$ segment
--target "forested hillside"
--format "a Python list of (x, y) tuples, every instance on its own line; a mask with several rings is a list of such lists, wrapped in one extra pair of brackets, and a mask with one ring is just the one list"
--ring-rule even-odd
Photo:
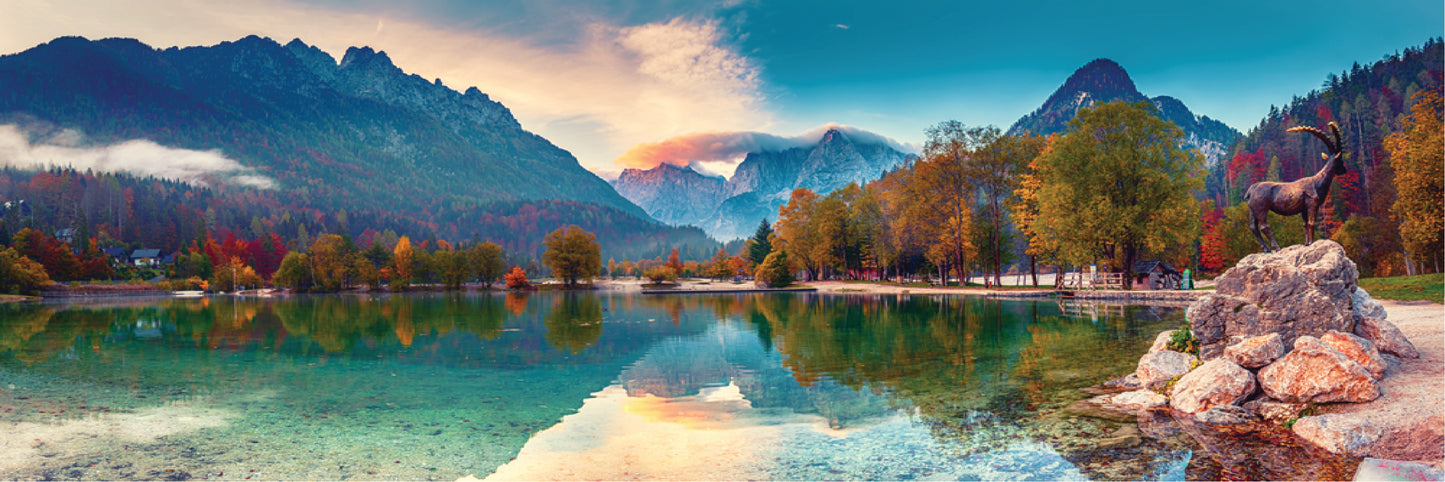
[[(1322, 223), (1322, 233), (1343, 243), (1364, 274), (1381, 276), (1406, 273), (1397, 218), (1389, 212), (1397, 197), (1393, 171), (1385, 141), (1390, 134), (1400, 132), (1421, 91), (1441, 92), (1445, 47), (1437, 37), (1366, 66), (1357, 63), (1339, 74), (1329, 74), (1320, 89), (1295, 98), (1283, 107), (1271, 107), (1269, 114), (1236, 144), (1229, 163), (1211, 167), (1206, 184), (1207, 199), (1206, 228), (1202, 257), (1205, 269), (1216, 270), (1229, 265), (1258, 246), (1244, 227), (1243, 194), (1251, 183), (1267, 180), (1288, 181), (1315, 174), (1322, 166), (1319, 154), (1325, 149), (1318, 139), (1307, 134), (1286, 132), (1288, 128), (1299, 126), (1323, 127), (1330, 122), (1337, 122), (1344, 134), (1347, 173), (1334, 179)], [(1303, 239), (1299, 218), (1284, 219), (1271, 215), (1271, 227), (1294, 243)]]
[(304, 250), (319, 233), (350, 235), (364, 248), (374, 242), (393, 243), (400, 234), (419, 240), (438, 239), (453, 243), (490, 240), (500, 245), (517, 261), (538, 260), (544, 235), (562, 225), (576, 225), (598, 235), (603, 257), (638, 259), (663, 256), (676, 246), (690, 259), (706, 259), (720, 246), (698, 229), (669, 227), (612, 208), (589, 203), (562, 200), (500, 201), (481, 205), (445, 204), (420, 216), (373, 208), (325, 210), (309, 206), (278, 191), (251, 188), (211, 189), (179, 182), (117, 174), (79, 172), (67, 169), (34, 172), (6, 168), (0, 171), (0, 199), (16, 202), (25, 199), (30, 215), (17, 208), (6, 210), (0, 237), (5, 243), (24, 226), (51, 233), (67, 228), (75, 229), (77, 241), (95, 237), (102, 247), (155, 248), (168, 253), (205, 243), (207, 236), (219, 241), (233, 235), (243, 240), (265, 239), (275, 233), (291, 250)]

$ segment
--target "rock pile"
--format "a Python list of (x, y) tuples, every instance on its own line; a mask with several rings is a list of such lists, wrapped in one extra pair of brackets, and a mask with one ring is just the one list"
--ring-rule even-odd
[[(1386, 317), (1382, 307), (1357, 286), (1358, 271), (1338, 243), (1327, 240), (1246, 257), (1216, 280), (1216, 293), (1202, 297), (1187, 310), (1190, 331), (1198, 341), (1201, 364), (1187, 355), (1167, 350), (1166, 343), (1172, 332), (1161, 333), (1134, 373), (1113, 384), (1167, 395), (1170, 408), (1204, 424), (1238, 424), (1263, 419), (1277, 423), (1292, 423), (1295, 434), (1333, 452), (1357, 455), (1380, 434), (1367, 423), (1329, 415), (1299, 417), (1310, 404), (1372, 401), (1381, 395), (1379, 384), (1399, 357), (1418, 358), (1416, 349)], [(1149, 405), (1139, 393), (1100, 396), (1088, 401), (1117, 411)], [(1128, 406), (1108, 406), (1115, 401), (1136, 401)]]

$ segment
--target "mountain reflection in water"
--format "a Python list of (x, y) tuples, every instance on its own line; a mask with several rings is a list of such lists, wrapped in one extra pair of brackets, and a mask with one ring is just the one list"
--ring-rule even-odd
[(228, 413), (223, 421), (132, 444), (138, 451), (58, 439), (48, 447), (83, 466), (62, 472), (42, 453), (24, 453), (0, 470), (5, 478), (57, 476), (88, 478), (149, 478), (151, 470), (182, 470), (194, 477), (260, 472), (267, 478), (507, 478), (876, 479), (1183, 478), (1193, 445), (1183, 436), (1103, 450), (1094, 442), (1125, 427), (1119, 423), (1069, 416), (1061, 408), (1085, 396), (1077, 390), (1131, 370), (1156, 333), (1183, 323), (1178, 309), (1125, 307), (1086, 314), (1067, 314), (1053, 301), (1005, 301), (943, 296), (890, 297), (783, 294), (660, 296), (567, 294), (368, 295), (304, 296), (260, 300), (223, 297), (73, 305), (33, 304), (0, 306), (0, 374), (16, 387), (0, 392), (1, 421), (20, 424), (78, 424), (117, 419), (168, 403)]

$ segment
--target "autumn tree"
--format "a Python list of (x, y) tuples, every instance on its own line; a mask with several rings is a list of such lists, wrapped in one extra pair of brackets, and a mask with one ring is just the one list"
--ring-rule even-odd
[(295, 251), (291, 251), (286, 254), (272, 278), (273, 284), (291, 289), (297, 292), (306, 292), (311, 290), (315, 284), (310, 260), (308, 254)]
[(358, 256), (354, 258), (352, 271), (354, 282), (373, 290), (379, 288), (380, 280), (380, 274), (378, 268), (371, 261), (364, 257)]
[(674, 271), (675, 273), (680, 274), (684, 272), (684, 266), (679, 257), (679, 250), (676, 248), (672, 248), (667, 260), (664, 265)]
[(247, 265), (240, 257), (230, 257), (225, 266), (218, 266), (210, 283), (212, 289), (218, 291), (234, 291), (240, 289), (260, 287), (264, 282), (251, 266)]
[(523, 269), (518, 266), (514, 266), (511, 271), (504, 276), (505, 285), (509, 289), (517, 290), (527, 288), (531, 286)]
[(785, 249), (777, 249), (766, 258), (764, 262), (755, 271), (755, 277), (758, 283), (768, 287), (776, 288), (788, 286), (795, 281), (792, 271), (791, 264)]
[[(808, 278), (817, 278), (821, 273), (821, 264), (813, 256), (820, 251), (816, 249), (820, 244), (820, 234), (816, 229), (814, 218), (821, 197), (806, 187), (793, 190), (789, 202), (779, 209), (779, 216), (774, 228), (777, 234), (777, 239), (781, 240), (788, 251), (804, 269)], [(774, 252), (779, 247), (774, 246)]]
[(472, 267), (475, 271), (477, 277), (482, 283), (485, 288), (490, 288), (491, 284), (500, 279), (505, 274), (505, 253), (500, 245), (488, 241), (469, 247), (469, 256)]
[(465, 252), (458, 252), (446, 245), (432, 253), (432, 263), (437, 274), (440, 278), (445, 289), (450, 290), (459, 290), (472, 271)]
[[(1080, 110), (1069, 125), (1069, 130), (1040, 161), (1039, 213), (1032, 230), (1055, 233), (1063, 260), (1082, 265), (1101, 255), (1109, 258), (1121, 254), (1123, 271), (1129, 272), (1141, 252), (1162, 253), (1173, 246), (1197, 240), (1199, 211), (1191, 193), (1203, 188), (1202, 155), (1180, 147), (1183, 133), (1175, 124), (1156, 117), (1147, 101), (1137, 103), (1111, 102)], [(1126, 287), (1132, 287), (1132, 276), (1125, 276)]]
[(414, 274), (413, 258), (415, 257), (415, 252), (410, 241), (407, 236), (401, 236), (396, 243), (392, 255), (392, 266), (391, 289), (398, 291), (403, 291), (409, 288)]
[(68, 245), (56, 238), (48, 235), (38, 229), (24, 228), (14, 235), (12, 246), (18, 254), (41, 264), (50, 278), (61, 281), (80, 280), (81, 263), (74, 255)]
[(1411, 114), (1403, 124), (1403, 131), (1387, 136), (1385, 143), (1395, 175), (1397, 195), (1391, 212), (1400, 219), (1400, 233), (1407, 256), (1414, 262), (1424, 261), (1425, 266), (1432, 266), (1439, 272), (1442, 253), (1445, 249), (1441, 239), (1445, 234), (1445, 194), (1445, 167), (1445, 147), (1442, 143), (1442, 110), (1445, 110), (1440, 92), (1433, 89), (1420, 91), (1415, 95)]
[(315, 283), (321, 291), (330, 292), (336, 292), (349, 287), (358, 251), (348, 238), (335, 234), (323, 233), (315, 237), (312, 244), (307, 250), (308, 257), (311, 264)]
[[(547, 247), (543, 255), (543, 261), (552, 268), (553, 275), (563, 280), (566, 286), (570, 288), (575, 287), (579, 279), (589, 280), (598, 276), (601, 263), (600, 248), (595, 235), (574, 225), (560, 227), (547, 235), (542, 244)], [(673, 257), (677, 255), (677, 249), (673, 249)]]
[(940, 267), (940, 275), (946, 282), (949, 271), (943, 266), (952, 266), (961, 281), (968, 277), (967, 262), (975, 256), (974, 235), (974, 213), (977, 191), (970, 177), (973, 173), (973, 160), (1000, 135), (996, 127), (967, 127), (959, 121), (945, 121), (927, 129), (923, 156), (913, 167), (913, 174), (906, 186), (909, 192), (923, 209), (915, 212), (913, 221), (931, 229), (931, 244), (927, 252), (929, 259)]
[(708, 276), (717, 279), (724, 279), (730, 277), (733, 271), (729, 264), (730, 255), (725, 248), (720, 248), (709, 262), (708, 269)]
[(40, 289), (52, 283), (42, 264), (20, 254), (12, 247), (0, 250), (0, 293), (33, 295), (38, 293)]
[[(1037, 263), (1042, 262), (1048, 263), (1054, 261), (1059, 250), (1059, 241), (1055, 232), (1045, 224), (1035, 222), (1039, 216), (1039, 192), (1043, 183), (1038, 171), (1043, 158), (1052, 154), (1052, 147), (1058, 136), (1052, 135), (1047, 138), (1039, 154), (1032, 159), (1020, 175), (1014, 198), (1008, 205), (1015, 223), (1026, 239), (1027, 243), (1025, 254), (1029, 259), (1029, 267), (1033, 286), (1038, 287)], [(1056, 284), (1061, 282), (1063, 278), (1057, 277)]]
[(979, 217), (983, 221), (979, 227), (981, 236), (980, 257), (992, 269), (995, 285), (1001, 282), (1002, 266), (1010, 262), (1011, 251), (1006, 247), (1011, 244), (1005, 207), (1016, 195), (1022, 176), (1028, 169), (1029, 163), (1039, 156), (1046, 143), (1046, 138), (1026, 132), (1016, 135), (999, 135), (996, 128), (988, 127), (982, 138), (989, 140), (968, 158), (968, 177), (982, 200)]

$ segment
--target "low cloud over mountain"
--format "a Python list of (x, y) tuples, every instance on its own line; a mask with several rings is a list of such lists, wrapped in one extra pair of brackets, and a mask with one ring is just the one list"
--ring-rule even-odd
[(79, 171), (92, 170), (98, 172), (124, 172), (140, 176), (152, 176), (195, 184), (211, 186), (217, 181), (271, 189), (276, 184), (273, 180), (225, 156), (217, 149), (202, 151), (167, 147), (148, 140), (138, 139), (114, 144), (86, 147), (83, 134), (68, 129), (56, 132), (38, 142), (32, 142), (30, 137), (18, 125), (0, 125), (0, 165), (23, 169), (45, 169), (51, 167), (71, 167)]

